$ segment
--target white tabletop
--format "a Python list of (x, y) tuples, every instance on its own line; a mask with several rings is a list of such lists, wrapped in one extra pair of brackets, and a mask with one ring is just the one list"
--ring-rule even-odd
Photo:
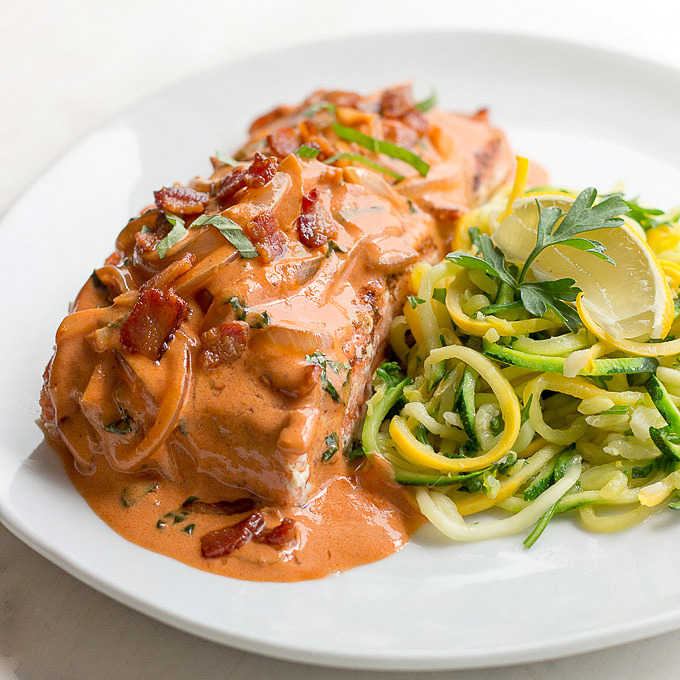
[[(28, 183), (78, 138), (123, 108), (191, 73), (238, 55), (340, 34), (421, 28), (483, 28), (544, 35), (611, 48), (680, 67), (679, 11), (670, 0), (599, 0), (571, 0), (567, 4), (534, 0), (417, 0), (344, 0), (340, 2), (285, 0), (179, 2), (175, 0), (118, 0), (114, 3), (79, 0), (5, 2), (0, 2), (4, 29), (0, 49), (0, 92), (4, 93), (0, 118), (0, 214)], [(276, 678), (281, 680), (383, 678), (381, 673), (321, 669), (268, 659), (205, 642), (138, 614), (89, 588), (46, 561), (0, 527), (0, 679), (147, 680)], [(677, 676), (680, 663), (680, 631), (622, 647), (561, 660), (501, 669), (449, 673), (405, 674), (401, 677), (525, 680), (536, 678), (559, 680), (602, 678), (664, 680)]]

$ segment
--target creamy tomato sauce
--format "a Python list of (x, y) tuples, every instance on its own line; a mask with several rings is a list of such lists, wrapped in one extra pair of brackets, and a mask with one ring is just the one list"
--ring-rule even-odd
[[(392, 481), (391, 468), (372, 455), (352, 462), (346, 455), (358, 438), (375, 368), (384, 359), (389, 326), (410, 291), (410, 270), (417, 261), (436, 262), (458, 241), (458, 218), (506, 183), (515, 165), (503, 133), (490, 125), (484, 110), (472, 116), (417, 111), (407, 88), (395, 88), (363, 98), (352, 93), (318, 92), (297, 108), (282, 107), (255, 122), (236, 167), (213, 158), (213, 175), (155, 192), (155, 205), (130, 221), (119, 235), (115, 251), (87, 282), (57, 332), (55, 354), (46, 371), (41, 401), (45, 430), (60, 450), (73, 484), (105, 522), (130, 541), (205, 570), (249, 580), (291, 581), (318, 577), (385, 557), (402, 547), (422, 521), (406, 490)], [(425, 177), (405, 161), (368, 151), (345, 138), (349, 129), (407, 148), (430, 166)], [(253, 499), (248, 511), (225, 515), (225, 501)], [(360, 155), (375, 166), (335, 158), (339, 154)], [(302, 144), (319, 154), (312, 159), (295, 153)], [(212, 532), (248, 521), (251, 529), (226, 529), (215, 536)], [(293, 526), (276, 544), (272, 530)], [(191, 496), (204, 506), (185, 504)]]
[[(147, 475), (121, 475), (105, 465), (94, 475), (82, 475), (74, 468), (72, 456), (62, 451), (62, 460), (73, 484), (100, 518), (127, 540), (200, 569), (235, 578), (256, 581), (295, 581), (318, 578), (382, 559), (402, 548), (425, 519), (410, 502), (406, 492), (393, 483), (387, 482), (385, 472), (363, 461), (337, 477), (318, 496), (303, 507), (265, 506), (263, 512), (270, 527), (275, 526), (288, 516), (296, 521), (295, 541), (279, 549), (252, 541), (228, 556), (208, 559), (201, 556), (200, 536), (244, 518), (248, 513), (225, 517), (183, 512), (182, 505), (189, 496), (198, 495), (202, 498), (224, 500), (242, 498), (244, 493), (236, 490), (227, 491), (207, 475), (195, 476), (190, 484), (181, 485)], [(154, 487), (128, 507), (122, 500), (125, 490), (136, 484)]]

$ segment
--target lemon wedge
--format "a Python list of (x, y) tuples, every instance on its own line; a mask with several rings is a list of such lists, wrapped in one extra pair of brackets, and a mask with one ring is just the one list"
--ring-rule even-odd
[[(624, 218), (624, 224), (618, 227), (581, 233), (580, 237), (594, 239), (604, 244), (608, 256), (614, 260), (615, 265), (599, 259), (587, 252), (563, 245), (551, 246), (542, 251), (530, 266), (537, 280), (572, 278), (583, 293), (580, 303), (588, 318), (596, 321), (599, 329), (605, 331), (609, 342), (632, 338), (640, 342), (666, 337), (673, 321), (674, 311), (672, 295), (664, 270), (646, 241), (643, 230), (632, 220)], [(540, 201), (541, 209), (556, 206), (566, 213), (574, 202), (575, 196), (563, 193), (521, 195), (513, 204), (513, 212), (500, 223), (492, 238), (511, 262), (522, 263), (527, 259), (536, 242), (536, 232), (539, 214), (536, 201)]]

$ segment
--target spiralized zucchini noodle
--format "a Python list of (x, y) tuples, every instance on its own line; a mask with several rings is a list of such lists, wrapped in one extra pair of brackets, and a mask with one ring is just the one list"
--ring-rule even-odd
[[(680, 344), (680, 306), (677, 301), (680, 278), (680, 228), (677, 214), (663, 214), (630, 200), (626, 218), (654, 254), (675, 299), (675, 316), (666, 337), (612, 344), (591, 313), (568, 291), (542, 314), (532, 313), (521, 290), (523, 262), (506, 262), (510, 280), (451, 255), (437, 265), (417, 264), (412, 273), (412, 294), (391, 326), (390, 341), (393, 358), (377, 370), (363, 430), (363, 452), (389, 461), (396, 482), (413, 488), (413, 501), (432, 524), (453, 541), (473, 541), (524, 533), (529, 548), (556, 514), (577, 514), (586, 530), (610, 533), (630, 527), (667, 508), (680, 511)], [(499, 222), (511, 215), (514, 200), (533, 194), (524, 190), (526, 171), (521, 162), (514, 188), (464, 218), (464, 227), (470, 230), (469, 256), (492, 261), (498, 272), (502, 251), (481, 247), (479, 234), (493, 234)], [(478, 513), (494, 511), (479, 522)], [(542, 192), (561, 192), (548, 186)]]

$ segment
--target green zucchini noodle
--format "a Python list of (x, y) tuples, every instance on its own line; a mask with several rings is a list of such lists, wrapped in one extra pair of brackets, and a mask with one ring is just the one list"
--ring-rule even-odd
[[(634, 526), (659, 511), (680, 510), (680, 355), (628, 354), (591, 333), (575, 311), (572, 297), (541, 315), (528, 312), (522, 292), (521, 262), (507, 265), (515, 283), (469, 260), (488, 260), (477, 235), (494, 233), (494, 217), (505, 205), (497, 199), (467, 215), (462, 226), (471, 231), (468, 249), (431, 266), (422, 262), (413, 268), (411, 294), (391, 326), (389, 337), (393, 360), (383, 364), (375, 374), (361, 441), (366, 455), (383, 457), (391, 466), (395, 481), (412, 489), (412, 499), (426, 518), (451, 540), (467, 542), (526, 533), (525, 545), (530, 548), (553, 516), (569, 513), (592, 532), (614, 532)], [(666, 219), (656, 210), (653, 224), (638, 228), (667, 275), (675, 302), (676, 315), (664, 341), (680, 337), (678, 290), (680, 279), (680, 231), (676, 214)]]

